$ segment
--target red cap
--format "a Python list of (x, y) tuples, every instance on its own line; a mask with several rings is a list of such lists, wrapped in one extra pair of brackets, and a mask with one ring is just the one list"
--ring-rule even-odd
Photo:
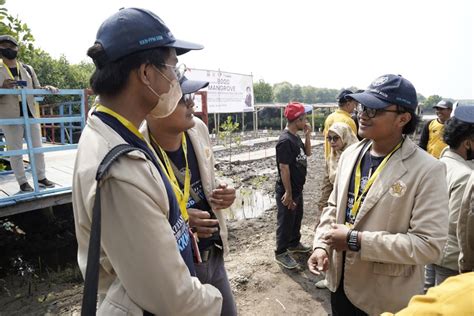
[(288, 104), (287, 105), (284, 112), (285, 117), (290, 121), (292, 121), (294, 120), (305, 113), (305, 108), (303, 104), (296, 102), (292, 102)]

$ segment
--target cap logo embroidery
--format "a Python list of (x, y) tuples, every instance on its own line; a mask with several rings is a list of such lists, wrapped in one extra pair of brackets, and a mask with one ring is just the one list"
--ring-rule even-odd
[(157, 35), (155, 36), (140, 40), (139, 43), (141, 45), (145, 45), (150, 43), (159, 41), (163, 39), (163, 36), (159, 35)]
[(377, 78), (371, 85), (374, 87), (380, 86), (381, 85), (388, 81), (388, 77), (387, 76), (384, 76)]
[(399, 180), (398, 180), (394, 183), (393, 183), (389, 190), (390, 195), (391, 195), (394, 197), (400, 197), (404, 195), (407, 189), (407, 187), (406, 185), (403, 181)]

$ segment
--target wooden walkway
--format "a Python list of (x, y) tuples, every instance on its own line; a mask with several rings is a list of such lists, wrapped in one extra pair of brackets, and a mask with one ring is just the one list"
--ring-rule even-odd
[[(71, 193), (72, 179), (76, 150), (65, 150), (61, 151), (45, 152), (46, 170), (46, 175), (49, 180), (55, 183), (55, 188), (51, 189), (40, 189), (42, 195), (37, 197), (25, 197), (19, 190), (18, 184), (13, 173), (5, 175), (0, 175), (0, 217), (16, 214), (47, 207), (69, 203), (71, 202)], [(18, 197), (15, 201), (2, 202), (2, 198), (11, 197), (13, 196)], [(29, 182), (33, 187), (33, 181), (31, 172), (26, 172)], [(67, 188), (67, 190), (59, 192), (54, 191), (61, 188)], [(24, 161), (28, 163), (28, 156), (24, 154)], [(47, 144), (43, 144), (43, 146), (52, 146)]]

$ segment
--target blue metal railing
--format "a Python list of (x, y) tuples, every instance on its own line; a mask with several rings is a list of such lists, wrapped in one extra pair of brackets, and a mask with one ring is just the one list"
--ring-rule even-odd
[[(0, 207), (3, 206), (13, 204), (20, 200), (29, 199), (60, 192), (70, 191), (71, 187), (65, 187), (48, 189), (39, 191), (39, 188), (34, 154), (48, 152), (69, 150), (77, 148), (77, 144), (73, 144), (72, 136), (69, 140), (69, 145), (65, 141), (65, 127), (69, 130), (71, 137), (74, 129), (83, 129), (85, 124), (85, 95), (84, 90), (72, 89), (63, 89), (54, 95), (75, 95), (80, 96), (80, 114), (73, 114), (72, 107), (78, 102), (67, 102), (59, 108), (60, 113), (60, 117), (48, 118), (32, 118), (28, 116), (27, 95), (53, 95), (49, 90), (39, 89), (0, 89), (0, 95), (20, 95), (23, 117), (11, 119), (0, 118), (0, 126), (5, 125), (24, 125), (25, 139), (27, 145), (27, 149), (17, 150), (9, 150), (5, 147), (0, 153), (0, 157), (7, 157), (28, 154), (34, 187), (34, 192), (22, 193), (11, 196), (0, 198)], [(45, 147), (33, 148), (32, 143), (30, 125), (35, 124), (52, 124), (60, 122), (61, 132), (61, 143), (64, 144), (51, 147)], [(68, 106), (67, 115), (64, 117), (64, 106)], [(74, 123), (80, 123), (80, 126), (74, 126)], [(0, 146), (5, 144), (0, 142)]]

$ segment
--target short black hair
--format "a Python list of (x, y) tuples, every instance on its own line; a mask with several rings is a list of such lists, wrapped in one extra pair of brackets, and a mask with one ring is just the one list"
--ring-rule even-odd
[(105, 52), (101, 44), (97, 43), (89, 48), (86, 54), (93, 59), (96, 68), (90, 79), (90, 84), (95, 94), (113, 96), (119, 94), (125, 87), (128, 81), (129, 75), (132, 70), (137, 69), (143, 64), (152, 64), (159, 68), (164, 68), (163, 63), (164, 64), (170, 53), (170, 49), (165, 47), (154, 48), (137, 52), (124, 57), (114, 62), (109, 62), (105, 63), (101, 62)]
[(401, 112), (406, 112), (410, 114), (411, 118), (409, 122), (405, 125), (404, 126), (402, 130), (402, 134), (407, 135), (413, 134), (415, 131), (420, 121), (420, 117), (416, 114), (414, 109), (410, 109), (402, 106), (397, 105), (397, 110)]
[(460, 120), (455, 117), (453, 117), (446, 121), (444, 125), (444, 129), (443, 138), (444, 142), (454, 149), (458, 148), (464, 140), (474, 137), (474, 124), (464, 122)]

